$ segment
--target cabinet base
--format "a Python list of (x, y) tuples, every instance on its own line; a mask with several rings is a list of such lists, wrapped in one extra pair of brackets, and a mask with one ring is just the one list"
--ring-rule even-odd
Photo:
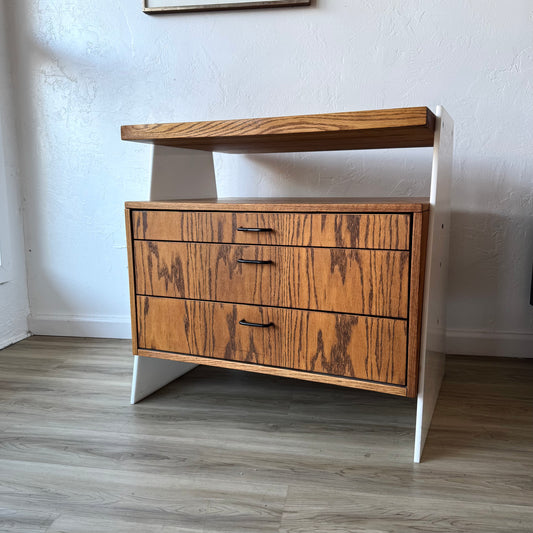
[[(335, 385), (372, 391), (406, 397), (408, 392), (405, 386), (401, 386), (357, 379), (303, 371), (271, 366), (206, 357), (139, 349), (140, 356), (135, 356), (139, 359), (152, 359), (178, 365), (205, 365), (279, 376)], [(178, 377), (189, 370), (175, 376)]]

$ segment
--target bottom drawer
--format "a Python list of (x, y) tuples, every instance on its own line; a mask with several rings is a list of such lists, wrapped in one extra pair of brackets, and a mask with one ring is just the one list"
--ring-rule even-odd
[[(138, 346), (142, 349), (172, 352), (272, 366), (401, 385), (406, 385), (407, 322), (402, 320), (279, 308), (157, 297), (137, 296)], [(265, 327), (240, 324), (240, 320), (246, 323), (269, 325)]]

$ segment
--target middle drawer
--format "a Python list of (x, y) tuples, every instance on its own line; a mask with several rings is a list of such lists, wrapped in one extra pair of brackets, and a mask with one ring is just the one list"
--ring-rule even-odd
[(259, 246), (151, 241), (134, 241), (134, 254), (136, 289), (137, 294), (294, 308), (401, 318), (407, 318), (408, 310), (409, 252), (405, 251)]

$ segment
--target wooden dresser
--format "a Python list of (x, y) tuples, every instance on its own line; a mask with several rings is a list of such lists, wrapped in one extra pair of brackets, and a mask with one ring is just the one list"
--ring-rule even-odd
[(414, 397), (417, 391), (422, 289), (429, 202), (408, 199), (369, 200), (331, 199), (320, 202), (284, 198), (164, 202), (131, 202), (126, 204), (131, 280), (132, 319), (136, 354), (300, 378)]
[[(123, 140), (152, 144), (151, 201), (126, 203), (134, 365), (131, 399), (133, 404), (200, 364), (278, 375), (417, 398), (414, 461), (419, 462), (443, 375), (453, 133), (453, 121), (440, 105), (435, 113), (424, 107), (348, 112), (314, 115), (121, 126)], [(428, 198), (218, 198), (213, 152), (240, 154), (404, 148), (433, 147), (433, 161)]]

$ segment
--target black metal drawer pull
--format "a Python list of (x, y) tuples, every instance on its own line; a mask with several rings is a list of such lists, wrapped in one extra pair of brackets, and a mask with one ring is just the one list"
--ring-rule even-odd
[(245, 320), (240, 320), (239, 323), (241, 325), (255, 327), (267, 328), (268, 327), (274, 326), (274, 323), (270, 322), (265, 324), (259, 323), (248, 322)]
[(252, 260), (242, 259), (238, 259), (237, 262), (240, 263), (259, 264), (270, 264), (273, 262), (270, 260)]
[(268, 232), (273, 231), (272, 228), (253, 228), (239, 227), (238, 226), (237, 231), (248, 232)]

